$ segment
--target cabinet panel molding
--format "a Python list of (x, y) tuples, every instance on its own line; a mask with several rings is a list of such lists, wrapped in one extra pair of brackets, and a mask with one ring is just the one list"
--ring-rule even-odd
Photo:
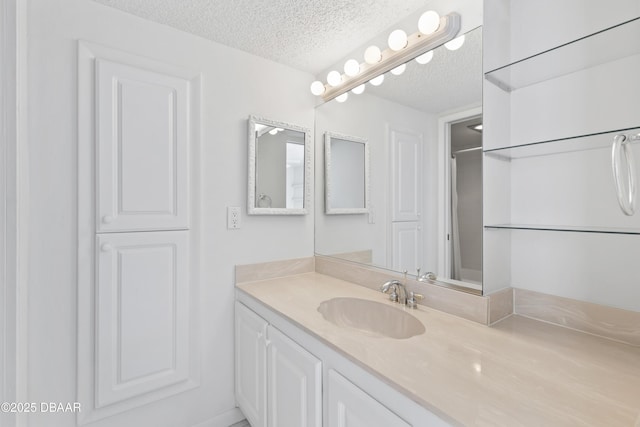
[(186, 79), (130, 66), (125, 64), (99, 59), (95, 63), (97, 174), (97, 209), (96, 228), (100, 232), (176, 229), (187, 229), (189, 225), (189, 158), (190, 122), (194, 121), (190, 106), (192, 94), (192, 82)]
[(268, 427), (296, 427), (300, 426), (315, 427), (322, 427), (322, 364), (320, 360), (272, 326), (268, 326), (268, 333), (269, 342), (267, 355), (268, 385), (267, 399), (268, 403)]
[(96, 404), (100, 407), (186, 380), (189, 375), (189, 257), (188, 232), (184, 231), (169, 232), (123, 233), (97, 236), (97, 306), (95, 335), (97, 340), (97, 364)]

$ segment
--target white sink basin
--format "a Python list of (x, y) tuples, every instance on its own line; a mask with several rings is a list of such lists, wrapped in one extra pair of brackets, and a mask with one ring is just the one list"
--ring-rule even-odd
[(381, 336), (399, 339), (404, 339), (425, 333), (425, 326), (415, 317), (401, 309), (385, 304), (373, 301), (356, 298), (339, 297), (322, 302), (317, 309), (326, 320), (340, 327), (350, 327), (374, 336)]

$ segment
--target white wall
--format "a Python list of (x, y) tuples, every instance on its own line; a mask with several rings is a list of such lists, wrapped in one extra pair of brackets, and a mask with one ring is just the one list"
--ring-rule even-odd
[[(26, 57), (22, 49), (25, 43), (24, 37), (24, 15), (25, 3), (18, 0), (2, 0), (0, 4), (0, 365), (2, 369), (0, 376), (0, 402), (24, 401), (25, 360), (19, 357), (26, 343), (26, 338), (24, 333), (25, 317), (22, 310), (27, 304), (20, 286), (25, 281), (26, 269), (21, 266), (27, 255), (23, 247), (25, 238), (22, 232), (23, 223), (27, 218), (27, 204), (17, 189), (27, 187), (28, 183), (20, 180), (25, 177), (23, 157), (26, 148), (22, 144), (25, 133), (24, 105), (22, 101), (25, 85), (22, 77), (19, 72), (24, 65)], [(0, 425), (12, 426), (15, 422), (15, 414), (7, 413), (0, 413)]]
[[(316, 221), (316, 252), (323, 254), (331, 254), (373, 249), (373, 264), (383, 266), (387, 263), (386, 258), (390, 243), (388, 234), (390, 201), (390, 176), (389, 129), (411, 130), (423, 136), (424, 146), (423, 172), (424, 176), (423, 215), (425, 229), (424, 238), (426, 246), (423, 270), (436, 268), (437, 264), (436, 226), (437, 214), (437, 126), (435, 117), (420, 111), (365, 93), (359, 96), (351, 95), (345, 104), (334, 101), (323, 104), (316, 109), (316, 157), (318, 167), (315, 176), (317, 216)], [(371, 196), (374, 224), (369, 224), (367, 215), (324, 215), (324, 171), (320, 165), (324, 164), (323, 138), (326, 131), (367, 139), (370, 149)]]
[[(278, 64), (85, 0), (33, 0), (28, 3), (29, 50), (28, 77), (29, 171), (31, 216), (29, 226), (29, 307), (28, 378), (28, 400), (34, 402), (74, 402), (76, 398), (76, 213), (77, 40), (82, 39), (158, 60), (202, 71), (202, 266), (200, 297), (202, 318), (200, 388), (91, 424), (99, 427), (116, 426), (188, 426), (209, 420), (221, 420), (235, 405), (233, 393), (233, 329), (234, 265), (313, 255), (313, 215), (289, 217), (246, 217), (247, 155), (247, 117), (253, 114), (312, 128), (314, 121), (313, 100), (308, 91), (311, 76)], [(31, 427), (75, 426), (74, 414), (34, 414), (28, 419)], [(226, 231), (226, 206), (243, 206), (242, 229)]]

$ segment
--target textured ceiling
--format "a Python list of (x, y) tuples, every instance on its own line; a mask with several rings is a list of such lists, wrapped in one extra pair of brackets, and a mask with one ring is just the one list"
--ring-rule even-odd
[[(429, 8), (429, 0), (164, 0), (93, 0), (99, 3), (116, 8), (152, 21), (167, 25), (317, 75), (325, 75), (328, 69), (344, 62), (346, 58), (353, 55), (374, 40), (379, 44), (391, 27)], [(367, 92), (429, 113), (437, 114), (473, 104), (480, 105), (482, 94), (482, 45), (481, 28), (467, 34), (465, 43), (458, 51), (449, 51), (442, 47), (436, 49), (433, 60), (424, 66), (410, 60), (405, 73), (400, 76), (386, 74), (384, 83), (378, 87), (367, 85)], [(416, 29), (404, 28), (409, 34)]]
[(200, 0), (93, 0), (100, 3), (117, 8), (138, 16), (213, 40), (222, 44), (279, 62), (315, 75), (340, 60), (352, 51), (410, 14), (426, 7), (428, 0)]

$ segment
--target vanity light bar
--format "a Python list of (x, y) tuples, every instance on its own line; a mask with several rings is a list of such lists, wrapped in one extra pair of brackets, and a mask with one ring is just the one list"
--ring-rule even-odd
[(360, 72), (352, 77), (342, 73), (342, 83), (336, 86), (325, 84), (323, 93), (320, 95), (324, 101), (329, 101), (375, 78), (455, 38), (461, 28), (461, 16), (456, 13), (451, 13), (445, 16), (441, 17), (438, 29), (431, 34), (426, 35), (418, 31), (408, 36), (406, 46), (397, 51), (387, 48), (381, 52), (381, 59), (372, 65), (365, 62), (360, 64)]

